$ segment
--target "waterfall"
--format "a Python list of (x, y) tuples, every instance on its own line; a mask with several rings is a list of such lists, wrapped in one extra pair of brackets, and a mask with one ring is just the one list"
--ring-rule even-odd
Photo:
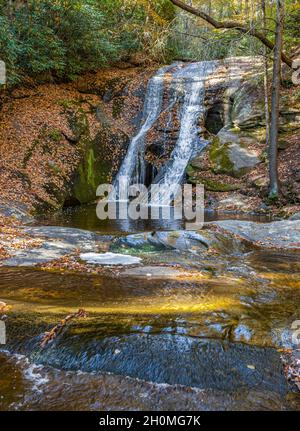
[[(169, 106), (165, 109), (170, 110), (177, 102), (180, 107), (179, 111), (180, 123), (179, 137), (171, 154), (170, 160), (161, 168), (154, 179), (153, 183), (165, 185), (165, 192), (157, 196), (151, 196), (153, 205), (170, 205), (170, 186), (176, 184), (181, 184), (188, 164), (192, 156), (201, 151), (208, 143), (203, 137), (201, 126), (204, 120), (206, 111), (204, 106), (205, 90), (205, 83), (210, 74), (214, 71), (218, 63), (214, 61), (204, 61), (185, 65), (181, 64), (175, 64), (160, 69), (155, 76), (150, 79), (148, 84), (144, 106), (142, 126), (137, 134), (131, 141), (126, 155), (114, 183), (116, 198), (118, 200), (121, 185), (120, 178), (127, 185), (135, 183), (145, 184), (145, 168), (144, 163), (145, 141), (146, 134), (152, 127), (160, 116), (162, 110), (164, 89), (164, 77), (167, 72), (172, 71), (172, 78), (169, 90)], [(147, 195), (143, 199), (145, 205), (148, 201)]]
[(151, 128), (159, 116), (161, 112), (163, 102), (164, 82), (165, 74), (170, 70), (179, 67), (177, 62), (174, 64), (162, 68), (149, 80), (146, 93), (143, 111), (142, 125), (137, 134), (132, 139), (130, 143), (125, 157), (114, 182), (115, 192), (115, 199), (118, 200), (120, 188), (120, 178), (128, 185), (136, 183), (144, 184), (145, 180), (144, 147), (144, 140), (147, 133)]
[(157, 205), (169, 205), (170, 201), (170, 195), (171, 185), (180, 185), (184, 177), (186, 168), (192, 156), (204, 149), (208, 142), (201, 135), (203, 134), (201, 126), (205, 118), (206, 110), (204, 105), (205, 91), (205, 83), (207, 78), (214, 70), (217, 63), (213, 61), (203, 61), (205, 62), (193, 63), (174, 73), (174, 81), (181, 90), (183, 85), (184, 98), (180, 114), (180, 129), (179, 136), (174, 149), (168, 162), (162, 169), (162, 172), (158, 172), (157, 176), (154, 180), (154, 183), (163, 184), (165, 192), (152, 196), (152, 204)]

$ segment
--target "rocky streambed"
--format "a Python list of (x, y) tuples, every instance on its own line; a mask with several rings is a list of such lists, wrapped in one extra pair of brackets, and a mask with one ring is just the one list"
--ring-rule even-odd
[[(0, 367), (3, 372), (0, 381), (0, 409), (84, 409), (88, 410), (127, 409), (218, 409), (273, 410), (300, 409), (297, 381), (291, 377), (291, 369), (282, 356), (293, 353), (298, 362), (293, 323), (299, 319), (300, 288), (300, 221), (292, 220), (264, 223), (236, 220), (225, 220), (206, 223), (200, 231), (172, 230), (151, 230), (137, 233), (111, 232), (100, 228), (92, 231), (63, 226), (19, 226), (13, 233), (15, 246), (7, 231), (1, 233), (1, 246), (5, 248), (6, 257), (1, 260), (0, 275), (0, 300), (8, 305), (2, 316), (6, 318), (7, 342), (0, 354)], [(84, 317), (71, 319), (61, 325), (62, 319), (75, 313), (80, 309), (85, 309)], [(46, 332), (55, 335), (45, 343)]]

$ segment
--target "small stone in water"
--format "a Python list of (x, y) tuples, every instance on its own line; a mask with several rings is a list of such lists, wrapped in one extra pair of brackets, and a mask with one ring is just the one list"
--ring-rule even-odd
[(253, 365), (247, 365), (247, 369), (248, 368), (252, 370), (255, 370), (255, 366)]

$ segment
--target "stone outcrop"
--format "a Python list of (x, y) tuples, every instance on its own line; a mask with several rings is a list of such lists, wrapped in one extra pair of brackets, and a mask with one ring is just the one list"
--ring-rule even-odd
[(2, 106), (0, 132), (0, 183), (1, 191), (0, 202), (3, 208), (13, 204), (19, 212), (25, 208), (25, 212), (34, 214), (67, 206), (90, 202), (96, 200), (96, 190), (99, 184), (111, 182), (127, 149), (129, 139), (139, 124), (147, 82), (154, 69), (131, 65), (128, 69), (122, 70), (117, 68), (105, 69), (93, 74), (89, 74), (72, 83), (62, 84), (41, 85), (33, 89), (16, 88)]

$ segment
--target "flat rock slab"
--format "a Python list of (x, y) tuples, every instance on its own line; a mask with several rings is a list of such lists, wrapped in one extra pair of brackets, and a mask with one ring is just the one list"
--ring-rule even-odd
[(73, 252), (77, 249), (88, 252), (88, 251), (93, 252), (97, 251), (97, 245), (101, 240), (101, 236), (91, 232), (77, 229), (52, 226), (48, 227), (49, 226), (43, 227), (26, 227), (22, 229), (24, 233), (28, 234), (30, 237), (44, 240), (40, 247), (30, 249), (12, 250), (11, 249), (12, 257), (3, 261), (3, 266), (33, 266), (46, 263), (64, 257), (64, 256)]
[(16, 250), (13, 257), (3, 261), (3, 266), (32, 266), (49, 262), (60, 258), (74, 251), (75, 247), (67, 243), (59, 241), (53, 241), (51, 242), (44, 242), (40, 247), (27, 250)]
[(216, 225), (230, 234), (238, 235), (240, 237), (248, 241), (257, 246), (264, 248), (270, 248), (292, 250), (300, 250), (300, 220), (286, 220), (267, 223), (258, 223), (246, 221), (232, 220), (225, 220), (207, 224), (206, 227), (210, 225)]
[(88, 263), (92, 264), (103, 265), (126, 265), (139, 264), (142, 259), (138, 257), (127, 255), (108, 252), (109, 253), (84, 253), (80, 254), (80, 258)]
[(169, 267), (145, 266), (139, 267), (127, 269), (120, 274), (126, 276), (138, 277), (156, 279), (169, 279), (192, 276), (191, 273), (179, 270), (175, 268)]
[(100, 241), (102, 238), (101, 236), (89, 231), (73, 228), (64, 227), (56, 226), (43, 226), (37, 227), (27, 227), (23, 228), (24, 232), (33, 237), (42, 237), (50, 239), (60, 240), (67, 243), (71, 245), (82, 247), (87, 246), (96, 241)]

